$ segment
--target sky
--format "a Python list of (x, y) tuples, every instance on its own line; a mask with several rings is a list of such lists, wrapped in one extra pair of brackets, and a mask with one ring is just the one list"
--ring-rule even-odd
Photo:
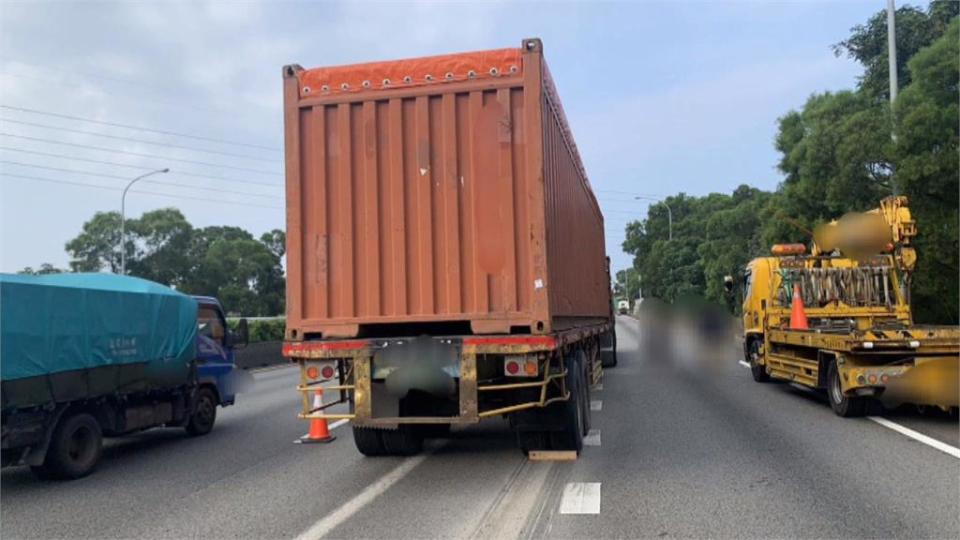
[(135, 176), (167, 166), (171, 171), (139, 182), (126, 197), (126, 216), (176, 205), (195, 226), (234, 225), (258, 234), (284, 226), (281, 67), (293, 63), (314, 67), (516, 46), (526, 37), (540, 37), (574, 136), (605, 216), (607, 249), (614, 271), (630, 266), (631, 258), (621, 250), (626, 222), (645, 216), (649, 202), (634, 197), (729, 192), (742, 183), (773, 190), (781, 179), (773, 142), (779, 116), (802, 105), (811, 93), (852, 87), (862, 69), (851, 60), (834, 56), (830, 46), (849, 35), (849, 29), (885, 7), (883, 0), (690, 2), (292, 2), (4, 2), (0, 3), (0, 272), (12, 272), (46, 262), (66, 268), (70, 259), (63, 247), (96, 212), (120, 210), (122, 187)]

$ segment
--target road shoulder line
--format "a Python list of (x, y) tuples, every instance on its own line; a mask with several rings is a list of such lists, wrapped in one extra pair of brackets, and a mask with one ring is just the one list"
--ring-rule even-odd
[(878, 424), (931, 447), (948, 454), (956, 458), (960, 459), (960, 448), (954, 447), (928, 436), (896, 423), (885, 418), (873, 416), (867, 416), (868, 419)]

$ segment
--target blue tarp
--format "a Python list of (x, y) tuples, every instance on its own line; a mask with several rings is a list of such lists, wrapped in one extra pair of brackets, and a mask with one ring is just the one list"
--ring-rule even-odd
[(196, 356), (197, 304), (195, 300), (170, 288), (143, 279), (109, 274), (55, 274), (40, 276), (0, 274), (0, 380), (8, 381), (68, 371), (132, 364), (144, 364), (147, 378), (174, 379), (188, 377), (190, 364)]

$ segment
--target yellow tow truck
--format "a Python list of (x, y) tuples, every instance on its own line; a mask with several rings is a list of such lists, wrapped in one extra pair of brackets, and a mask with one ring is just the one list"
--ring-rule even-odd
[[(886, 404), (912, 403), (956, 410), (959, 401), (960, 327), (915, 325), (912, 320), (909, 286), (917, 255), (911, 244), (917, 230), (904, 196), (882, 199), (879, 208), (860, 214), (850, 214), (816, 229), (810, 255), (803, 244), (780, 244), (772, 247), (772, 256), (754, 259), (748, 264), (743, 277), (744, 354), (756, 382), (765, 382), (772, 378), (789, 381), (825, 391), (835, 413), (846, 418), (867, 414), (870, 401), (881, 397)], [(792, 304), (797, 313), (791, 326)], [(732, 279), (727, 279), (727, 289), (732, 289)], [(809, 324), (800, 322), (804, 314)]]

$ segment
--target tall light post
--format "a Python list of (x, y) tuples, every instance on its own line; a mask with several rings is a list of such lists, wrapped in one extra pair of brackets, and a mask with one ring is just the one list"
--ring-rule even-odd
[(124, 189), (122, 193), (121, 204), (121, 237), (120, 241), (121, 257), (121, 275), (125, 275), (125, 198), (128, 191), (133, 184), (142, 179), (157, 174), (169, 173), (169, 168), (165, 168), (146, 173), (131, 180)]
[(669, 205), (663, 199), (659, 199), (654, 197), (642, 196), (635, 196), (635, 200), (649, 200), (662, 203), (666, 208), (668, 212), (668, 240), (672, 242), (672, 211)]

